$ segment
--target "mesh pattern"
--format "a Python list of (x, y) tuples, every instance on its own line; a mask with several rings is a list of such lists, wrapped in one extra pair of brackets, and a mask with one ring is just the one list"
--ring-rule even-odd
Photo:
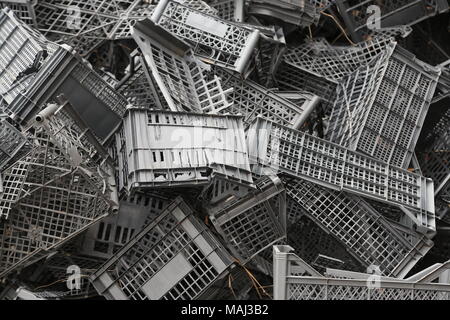
[(82, 241), (82, 246), (80, 253), (90, 256), (102, 258), (109, 258), (127, 243), (131, 240), (133, 236), (141, 230), (143, 226), (147, 224), (154, 219), (168, 206), (169, 202), (167, 199), (155, 195), (143, 194), (137, 194), (132, 197), (121, 201), (118, 215), (110, 215), (89, 229), (84, 235)]
[(432, 66), (421, 65), (410, 60), (399, 48), (394, 53), (392, 44), (388, 50), (372, 63), (358, 70), (345, 79), (338, 88), (336, 102), (331, 116), (329, 136), (332, 141), (367, 154), (375, 158), (398, 167), (407, 168), (409, 164), (438, 80), (439, 73), (426, 71), (432, 70)]
[(383, 274), (399, 277), (405, 276), (420, 258), (431, 248), (430, 244), (423, 249), (421, 241), (414, 245), (407, 242), (395, 229), (391, 227), (389, 222), (372, 209), (359, 198), (336, 192), (329, 191), (313, 184), (301, 181), (297, 181), (287, 186), (287, 193), (305, 209), (310, 217), (343, 243), (352, 255), (367, 267), (371, 265), (378, 265)]
[(403, 205), (409, 208), (421, 210), (417, 214), (418, 225), (431, 230), (435, 229), (434, 209), (427, 200), (426, 190), (432, 187), (431, 181), (423, 177), (405, 170), (386, 165), (369, 157), (329, 142), (266, 120), (258, 118), (249, 129), (248, 139), (250, 160), (252, 164), (268, 167), (332, 188), (359, 194), (395, 205)]
[[(195, 299), (224, 273), (231, 264), (230, 258), (224, 249), (214, 240), (205, 227), (192, 215), (192, 211), (180, 200), (176, 200), (151, 224), (146, 226), (139, 234), (91, 277), (97, 290), (108, 298), (117, 298), (115, 291), (120, 290), (124, 299), (137, 300), (157, 299), (172, 300), (182, 299), (187, 300)], [(106, 274), (112, 280), (102, 284)], [(161, 279), (166, 279), (163, 284)], [(115, 271), (106, 271), (110, 269)]]
[[(74, 126), (60, 126), (63, 118), (62, 112), (60, 118), (54, 116), (47, 120), (45, 128), (34, 127), (34, 133), (29, 133), (34, 142), (31, 152), (22, 158), (4, 172), (5, 182), (5, 191), (0, 197), (0, 203), (3, 214), (9, 214), (8, 220), (0, 226), (0, 232), (2, 239), (2, 246), (0, 252), (0, 274), (3, 275), (26, 263), (40, 258), (53, 248), (62, 244), (70, 238), (86, 229), (89, 225), (108, 214), (112, 204), (108, 178), (89, 156), (93, 154), (79, 128), (76, 135)], [(74, 166), (72, 160), (81, 158)]]
[(220, 80), (217, 76), (210, 74), (190, 53), (183, 57), (178, 55), (156, 42), (152, 42), (145, 38), (137, 32), (139, 36), (135, 36), (136, 40), (144, 53), (146, 60), (159, 87), (167, 103), (172, 111), (195, 111), (209, 113), (216, 113), (230, 106), (230, 104), (227, 100), (227, 95), (231, 90), (223, 91)]
[(391, 40), (387, 37), (376, 37), (371, 40), (359, 43), (355, 46), (351, 47), (340, 47), (330, 45), (325, 39), (319, 38), (293, 49), (289, 49), (283, 57), (284, 62), (292, 66), (304, 70), (333, 82), (337, 82), (347, 75), (355, 71), (362, 66), (364, 66), (377, 57), (383, 51), (385, 47)]
[[(229, 116), (216, 116), (197, 114), (135, 110), (130, 110), (124, 121), (123, 134), (116, 134), (116, 142), (120, 160), (119, 165), (119, 172), (122, 176), (121, 183), (127, 183), (129, 189), (156, 186), (194, 185), (208, 182), (211, 169), (233, 180), (246, 184), (251, 184), (252, 180), (246, 147), (242, 122), (239, 117)], [(120, 189), (126, 186), (120, 184)]]
[(350, 254), (347, 251), (346, 247), (341, 244), (338, 240), (318, 226), (314, 221), (304, 215), (294, 224), (289, 227), (287, 233), (287, 241), (294, 249), (297, 255), (309, 264), (313, 264), (315, 260), (320, 254), (339, 259), (344, 260), (344, 270), (365, 271), (361, 263)]
[(230, 98), (234, 103), (222, 111), (222, 113), (241, 114), (244, 116), (244, 122), (248, 125), (252, 123), (256, 117), (261, 116), (286, 126), (297, 128), (306, 120), (305, 114), (308, 110), (310, 105), (311, 99), (308, 95), (305, 95), (295, 103), (293, 103), (281, 97), (275, 93), (249, 80), (243, 80), (227, 72), (222, 72), (218, 70), (218, 74), (222, 79), (223, 86), (227, 89), (233, 88)]
[(40, 55), (46, 50), (46, 43), (41, 41), (38, 35), (22, 22), (17, 20), (13, 12), (3, 9), (0, 13), (0, 55), (3, 59), (0, 59), (0, 95), (4, 98), (6, 103), (11, 103), (16, 95), (24, 89), (31, 80), (33, 73), (32, 68), (34, 64), (38, 68), (40, 63), (46, 58)]
[(0, 120), (0, 169), (4, 168), (10, 160), (14, 159), (17, 153), (27, 144), (27, 140), (25, 136), (5, 120)]
[(0, 8), (5, 8), (7, 7), (11, 9), (18, 18), (27, 24), (31, 26), (36, 26), (37, 24), (35, 11), (35, 7), (36, 3), (32, 0), (25, 0), (27, 1), (20, 0), (16, 1), (13, 0), (9, 1), (2, 1), (0, 4)]
[(258, 32), (240, 26), (207, 14), (194, 10), (175, 1), (170, 1), (166, 3), (161, 2), (159, 6), (163, 6), (163, 13), (158, 17), (152, 17), (158, 25), (180, 38), (193, 43), (194, 53), (209, 63), (215, 64), (241, 72), (246, 68), (258, 38)]
[(286, 237), (286, 211), (285, 206), (286, 196), (280, 179), (272, 180), (266, 177), (261, 179), (256, 182), (257, 190), (249, 194), (211, 216), (211, 220), (217, 230), (224, 238), (228, 244), (229, 248), (242, 263), (246, 262), (275, 243), (277, 243)]

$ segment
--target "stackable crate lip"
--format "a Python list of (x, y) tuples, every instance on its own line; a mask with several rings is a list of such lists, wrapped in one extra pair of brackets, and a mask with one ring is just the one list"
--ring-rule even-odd
[[(286, 238), (286, 213), (285, 200), (286, 194), (281, 180), (275, 176), (264, 177), (255, 182), (257, 189), (240, 198), (233, 201), (226, 201), (229, 203), (219, 203), (216, 208), (210, 208), (209, 213), (210, 219), (215, 228), (218, 232), (225, 240), (229, 249), (242, 264), (245, 264), (266, 249)], [(253, 247), (246, 246), (245, 238), (249, 239), (253, 242), (253, 237), (247, 236), (237, 244), (235, 237), (229, 233), (226, 224), (240, 216), (243, 218), (250, 216), (249, 210), (256, 208), (258, 211), (258, 207), (263, 208), (267, 211), (270, 221), (264, 227), (259, 225), (255, 220), (253, 226), (259, 226), (260, 229), (254, 229), (255, 237), (265, 235), (265, 239), (261, 239), (260, 245), (264, 245), (257, 250)], [(281, 206), (278, 213), (269, 202), (270, 200), (279, 201)], [(252, 228), (248, 227), (249, 229), (243, 230), (238, 234), (244, 234)], [(271, 231), (267, 230), (271, 224)], [(243, 221), (238, 221), (237, 225)], [(236, 232), (236, 225), (234, 229)]]
[[(412, 243), (408, 242), (388, 221), (361, 199), (344, 193), (337, 193), (330, 190), (322, 189), (304, 181), (296, 181), (292, 186), (286, 185), (287, 194), (302, 206), (310, 219), (340, 242), (347, 247), (347, 252), (363, 265), (367, 267), (373, 264), (379, 265), (383, 274), (403, 278), (430, 249), (434, 243), (418, 233), (418, 239)], [(358, 226), (359, 232), (354, 231), (348, 227), (343, 229), (338, 227), (344, 220), (347, 225)], [(332, 216), (326, 213), (335, 211), (346, 215), (346, 220), (337, 214)], [(361, 229), (366, 229), (364, 237), (361, 233)], [(371, 250), (366, 249), (368, 245), (372, 246)], [(361, 239), (356, 238), (355, 232)], [(365, 239), (364, 244), (359, 241)], [(326, 206), (326, 210), (320, 210)], [(348, 209), (345, 213), (344, 207)]]
[[(251, 29), (229, 21), (218, 18), (190, 8), (173, 0), (161, 0), (150, 19), (151, 21), (177, 36), (189, 42), (193, 43), (194, 54), (199, 56), (206, 63), (218, 65), (231, 69), (239, 73), (243, 74), (248, 67), (259, 38), (259, 30)], [(207, 49), (215, 51), (214, 56), (205, 54)], [(189, 14), (184, 18), (185, 13)], [(177, 26), (173, 24), (182, 24)], [(200, 19), (204, 21), (197, 21)]]
[[(436, 87), (441, 70), (418, 60), (407, 51), (399, 46), (394, 40), (387, 46), (385, 51), (370, 63), (360, 68), (344, 78), (338, 87), (336, 99), (330, 121), (330, 128), (327, 134), (329, 140), (338, 143), (351, 149), (364, 153), (398, 167), (408, 168), (421, 130)], [(355, 85), (363, 81), (364, 85)]]
[(230, 95), (234, 103), (222, 111), (222, 113), (243, 114), (246, 125), (250, 125), (258, 115), (262, 115), (278, 123), (298, 129), (303, 125), (319, 101), (317, 96), (305, 93), (306, 94), (298, 93), (304, 100), (303, 106), (301, 106), (282, 97), (277, 91), (268, 89), (248, 79), (246, 80), (240, 78), (224, 69), (217, 69), (216, 73), (221, 77), (224, 88), (235, 88)]
[[(194, 212), (184, 201), (181, 197), (178, 197), (152, 222), (147, 225), (138, 233), (121, 249), (89, 278), (100, 295), (107, 295), (106, 298), (123, 300), (129, 298), (118, 288), (112, 288), (112, 286), (117, 286), (118, 281), (135, 265), (143, 259), (139, 259), (130, 266), (126, 272), (121, 275), (117, 275), (115, 280), (111, 278), (111, 274), (107, 272), (117, 263), (122, 260), (124, 255), (131, 249), (152, 230), (158, 227), (160, 223), (163, 223), (165, 218), (172, 214), (175, 210), (180, 209), (184, 216), (176, 217), (177, 221), (177, 227), (182, 226), (182, 222), (188, 221), (195, 227), (196, 237), (190, 239), (190, 243), (195, 243), (195, 240), (199, 238), (202, 241), (206, 241), (209, 251), (208, 256), (214, 253), (222, 265), (221, 270), (218, 270), (216, 280), (225, 274), (230, 267), (234, 264), (232, 258), (222, 246), (212, 235), (205, 225), (204, 225), (193, 216)], [(215, 280), (211, 280), (208, 285), (195, 294), (200, 296)], [(156, 274), (165, 267), (161, 267), (154, 275), (149, 278), (150, 281)], [(150, 253), (152, 249), (156, 244), (150, 247), (145, 254)], [(158, 243), (163, 240), (170, 233), (166, 233)], [(183, 247), (177, 254), (183, 253)], [(112, 290), (108, 296), (107, 290)], [(168, 289), (163, 296), (171, 290)], [(185, 233), (188, 230), (184, 229)], [(173, 258), (168, 261), (173, 261)], [(168, 232), (175, 230), (173, 229)]]
[[(117, 148), (119, 156), (120, 189), (126, 187), (130, 191), (142, 188), (159, 186), (168, 187), (187, 185), (186, 186), (207, 184), (210, 180), (210, 173), (221, 174), (234, 181), (252, 186), (253, 182), (250, 169), (243, 126), (241, 116), (231, 115), (214, 115), (184, 112), (175, 112), (130, 108), (125, 115), (124, 123), (116, 137)], [(178, 147), (151, 148), (150, 140), (143, 133), (149, 134), (150, 130), (157, 130), (161, 133), (162, 128), (171, 129), (170, 133), (175, 133), (175, 129), (191, 128), (189, 130), (200, 130), (192, 136), (186, 136), (186, 131), (182, 135), (190, 140)], [(221, 145), (208, 147), (198, 145), (202, 140), (206, 130), (226, 130), (223, 134), (229, 134), (231, 129), (236, 129), (240, 132), (233, 132), (234, 141), (231, 141), (235, 150), (228, 146), (224, 147), (223, 142), (229, 145), (230, 141), (220, 141)], [(185, 159), (169, 162), (165, 159), (173, 159), (173, 150), (190, 151), (200, 150), (202, 153), (188, 161)], [(144, 156), (136, 153), (136, 138), (147, 145), (148, 152), (142, 147), (138, 149), (145, 152)], [(146, 168), (139, 167), (138, 159), (142, 159), (148, 153), (152, 167), (146, 161)], [(206, 158), (202, 154), (208, 149), (226, 158), (219, 158), (215, 156)], [(195, 177), (184, 179), (177, 178), (177, 173), (194, 173)], [(154, 180), (153, 176), (158, 176), (162, 174), (166, 176), (164, 181)], [(230, 160), (231, 155), (237, 160), (233, 163), (223, 163)], [(224, 126), (224, 122), (233, 121), (229, 126)], [(141, 131), (141, 135), (136, 135), (137, 130)], [(156, 154), (151, 157), (152, 152)]]
[(11, 160), (15, 159), (18, 154), (20, 155), (22, 148), (29, 143), (26, 137), (18, 130), (5, 119), (0, 118), (0, 171), (4, 169)]
[[(291, 252), (287, 252), (278, 246), (274, 246), (273, 256), (274, 264), (274, 300), (294, 300), (298, 299), (315, 300), (326, 300), (332, 298), (345, 300), (349, 299), (354, 300), (395, 300), (412, 299), (410, 300), (429, 298), (433, 300), (446, 300), (450, 299), (450, 284), (435, 283), (410, 280), (402, 280), (391, 278), (381, 277), (378, 283), (379, 287), (371, 289), (368, 285), (368, 279), (365, 277), (359, 277), (355, 279), (326, 277), (318, 276), (298, 276), (293, 272), (292, 265), (295, 261), (302, 261), (298, 256)], [(344, 274), (352, 274), (354, 273), (343, 271)], [(304, 296), (301, 295), (303, 289)]]
[[(431, 231), (435, 231), (433, 185), (432, 180), (400, 168), (393, 167), (385, 163), (339, 145), (275, 123), (271, 121), (258, 117), (248, 130), (247, 135), (250, 163), (254, 165), (253, 169), (257, 171), (264, 167), (282, 171), (289, 175), (308, 180), (328, 188), (345, 191), (395, 205), (419, 210), (417, 219), (422, 222), (422, 227)], [(285, 139), (287, 144), (296, 147), (289, 150), (290, 154), (297, 152), (296, 156), (286, 154), (287, 150), (279, 150), (282, 139)], [(300, 173), (301, 156), (305, 157), (304, 165), (311, 166), (307, 173)], [(292, 162), (280, 164), (280, 155)], [(315, 167), (321, 171), (320, 176), (310, 170)], [(365, 190), (357, 186), (362, 183), (367, 185)], [(305, 142), (310, 142), (311, 146), (305, 146)], [(286, 139), (294, 139), (297, 142), (291, 142)], [(422, 221), (424, 215), (428, 218)], [(320, 158), (313, 159), (313, 155)], [(292, 168), (286, 167), (289, 163)], [(374, 181), (367, 180), (369, 178)]]
[[(381, 23), (381, 27), (386, 27), (396, 25), (413, 25), (430, 17), (448, 10), (449, 6), (446, 0), (429, 1), (421, 0), (406, 0), (408, 1), (397, 2), (397, 7), (392, 9), (390, 12), (382, 12)], [(365, 14), (367, 14), (364, 7), (372, 4), (377, 5), (376, 1), (359, 0), (360, 4), (349, 5), (350, 0), (336, 0), (336, 5), (353, 40), (358, 41), (362, 41), (364, 36), (368, 33), (366, 22), (358, 23), (352, 15), (352, 10), (356, 10)], [(431, 13), (428, 8), (433, 8)], [(367, 15), (368, 19), (371, 15)]]
[(133, 28), (133, 37), (143, 53), (146, 61), (151, 71), (151, 79), (148, 74), (148, 80), (151, 84), (154, 78), (171, 111), (192, 111), (209, 113), (214, 114), (230, 106), (227, 96), (233, 89), (224, 90), (218, 77), (210, 72), (210, 66), (205, 64), (192, 55), (192, 51), (186, 43), (168, 32), (160, 26), (154, 24), (154, 22), (148, 19), (136, 23)]
[[(28, 122), (37, 112), (40, 107), (50, 101), (56, 95), (64, 93), (69, 101), (78, 109), (83, 108), (83, 110), (77, 110), (81, 116), (91, 127), (97, 136), (102, 140), (107, 138), (120, 125), (121, 117), (126, 111), (127, 102), (126, 98), (119, 94), (88, 65), (87, 62), (74, 52), (70, 47), (64, 45), (59, 47), (51, 59), (47, 61), (36, 75), (28, 90), (18, 95), (10, 105), (9, 109), (14, 115), (15, 120), (23, 122)], [(76, 103), (79, 99), (83, 98), (86, 94), (90, 94), (95, 102), (97, 108), (89, 108), (89, 104), (81, 103)], [(103, 113), (100, 118), (97, 110), (97, 114), (93, 113), (88, 110), (98, 109), (98, 106), (102, 108)], [(76, 95), (74, 89), (75, 84), (79, 90), (84, 90), (84, 95)], [(69, 83), (71, 87), (69, 91)]]

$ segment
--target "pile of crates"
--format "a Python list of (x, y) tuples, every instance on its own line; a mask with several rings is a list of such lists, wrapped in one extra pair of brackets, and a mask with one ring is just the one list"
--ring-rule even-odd
[[(0, 300), (106, 299), (111, 300), (274, 299), (311, 300), (450, 300), (450, 59), (450, 46), (433, 32), (442, 31), (450, 17), (448, 1), (291, 0), (130, 0), (110, 1), (88, 0), (0, 0)], [(418, 48), (427, 38), (426, 51)]]

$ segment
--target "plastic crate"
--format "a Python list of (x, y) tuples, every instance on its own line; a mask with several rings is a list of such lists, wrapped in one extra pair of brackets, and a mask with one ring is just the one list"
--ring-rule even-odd
[(424, 63), (416, 59), (394, 42), (389, 45), (384, 53), (366, 66), (359, 69), (343, 80), (338, 88), (337, 95), (330, 121), (330, 128), (327, 134), (329, 140), (347, 147), (352, 150), (356, 150), (397, 167), (408, 168), (439, 78), (440, 70)]
[(386, 1), (381, 4), (374, 0), (337, 0), (336, 3), (338, 9), (353, 40), (358, 42), (363, 40), (370, 33), (367, 27), (367, 23), (372, 13), (367, 12), (368, 7), (372, 5), (378, 5), (381, 11), (380, 23), (382, 28), (400, 25), (413, 25), (423, 20), (448, 10), (449, 6), (447, 0), (410, 0)]
[[(106, 2), (99, 0), (45, 0), (39, 2), (35, 9), (37, 17), (38, 25), (39, 30), (47, 36), (58, 35), (65, 36), (67, 35), (80, 36), (85, 39), (94, 38), (106, 39), (110, 40), (131, 38), (131, 29), (132, 21), (142, 19), (151, 14), (156, 7), (150, 4), (146, 1), (138, 0), (122, 0), (114, 2)], [(80, 13), (74, 12), (76, 7)]]
[(210, 180), (212, 174), (219, 174), (238, 183), (251, 186), (253, 182), (250, 170), (242, 118), (238, 116), (222, 116), (161, 111), (148, 111), (140, 109), (130, 109), (124, 119), (123, 127), (116, 135), (116, 139), (119, 167), (119, 187), (121, 191), (124, 187), (129, 191), (157, 187), (192, 186), (207, 184)]
[(81, 237), (79, 253), (91, 257), (95, 257), (109, 259), (146, 225), (156, 218), (170, 203), (168, 199), (157, 195), (147, 194), (137, 194), (132, 197), (120, 201), (118, 214), (110, 215), (91, 227)]
[(149, 80), (150, 76), (144, 58), (139, 55), (137, 51), (134, 51), (131, 56), (131, 63), (128, 68), (128, 72), (124, 78), (113, 87), (121, 94), (127, 98), (129, 104), (135, 106), (133, 107), (148, 109), (162, 109), (158, 103), (158, 98), (153, 85)]
[(300, 1), (278, 0), (252, 0), (251, 5), (247, 6), (248, 14), (260, 16), (260, 15), (272, 18), (303, 27), (307, 27), (318, 23), (320, 16), (319, 11), (315, 5), (309, 1)]
[(273, 171), (280, 171), (292, 176), (308, 180), (331, 189), (341, 190), (360, 195), (397, 206), (404, 206), (415, 211), (419, 229), (435, 231), (433, 184), (431, 180), (403, 169), (391, 166), (360, 153), (349, 150), (344, 147), (258, 117), (248, 130), (247, 136), (250, 162), (256, 171), (260, 171), (266, 168)]
[[(3, 173), (5, 191), (0, 197), (0, 206), (2, 214), (8, 216), (8, 220), (0, 225), (1, 244), (0, 253), (0, 278), (17, 268), (28, 265), (48, 255), (51, 249), (58, 247), (85, 230), (92, 224), (107, 215), (117, 207), (114, 185), (108, 172), (103, 170), (107, 165), (101, 166), (97, 165), (94, 152), (95, 145), (89, 145), (89, 133), (82, 123), (78, 128), (63, 120), (65, 112), (61, 110), (58, 116), (49, 111), (55, 111), (57, 106), (48, 107), (36, 117), (36, 123), (29, 133), (34, 142), (32, 150), (16, 162)], [(102, 158), (97, 155), (99, 163)]]
[(286, 249), (274, 246), (274, 300), (450, 300), (450, 284), (417, 281), (383, 278), (378, 282), (379, 288), (371, 288), (369, 284), (368, 273), (367, 278), (349, 279), (343, 279), (326, 277), (308, 276), (301, 276), (297, 275), (293, 272), (292, 265), (301, 259)]
[(221, 113), (240, 114), (244, 115), (244, 123), (247, 125), (251, 124), (258, 115), (284, 125), (297, 129), (301, 127), (305, 122), (320, 100), (318, 97), (310, 94), (300, 94), (300, 98), (295, 104), (281, 97), (278, 93), (261, 86), (250, 80), (244, 80), (226, 71), (221, 70), (217, 70), (216, 74), (221, 77), (223, 88), (228, 89), (234, 88), (229, 98), (233, 102), (229, 107), (222, 110)]
[(230, 21), (239, 22), (244, 22), (244, 8), (245, 0), (214, 0), (208, 4), (213, 8), (217, 10), (217, 14), (221, 19)]
[(9, 110), (17, 121), (27, 122), (38, 112), (41, 107), (47, 103), (56, 101), (57, 96), (64, 94), (83, 119), (103, 142), (121, 122), (121, 116), (125, 113), (127, 104), (126, 98), (119, 94), (111, 87), (80, 57), (72, 52), (70, 48), (63, 46), (44, 64), (28, 87), (26, 91), (19, 94), (9, 106)]
[[(25, 136), (5, 119), (0, 119), (0, 171), (4, 169), (10, 162), (17, 158), (20, 158), (21, 155), (29, 149), (30, 145)], [(1, 218), (1, 211), (0, 216)]]
[(193, 216), (194, 212), (185, 204), (181, 198), (177, 198), (156, 220), (148, 225), (129, 242), (111, 259), (91, 276), (92, 283), (99, 293), (109, 300), (157, 300), (161, 299), (170, 300), (190, 300), (195, 299), (199, 296), (218, 279), (224, 275), (232, 264), (231, 258), (227, 252), (217, 241), (202, 223)]
[(372, 265), (378, 265), (383, 275), (393, 276), (403, 278), (430, 249), (433, 243), (424, 236), (419, 235), (415, 243), (410, 243), (394, 228), (388, 220), (383, 217), (360, 198), (343, 193), (329, 190), (305, 181), (298, 180), (291, 182), (286, 185), (288, 195), (298, 202), (306, 211), (309, 217), (346, 246), (349, 253), (365, 267)]
[(201, 58), (207, 63), (218, 65), (242, 73), (247, 69), (250, 60), (259, 38), (259, 31), (235, 24), (190, 8), (175, 1), (165, 0), (161, 0), (150, 19), (155, 23), (174, 35), (191, 43), (194, 49), (194, 54)]
[(313, 74), (318, 77), (322, 77), (331, 82), (338, 83), (341, 79), (357, 70), (357, 69), (366, 65), (376, 58), (379, 54), (383, 52), (391, 40), (389, 37), (379, 36), (367, 41), (359, 43), (354, 46), (334, 46), (329, 44), (325, 38), (315, 38), (298, 47), (287, 50), (283, 57), (283, 61), (292, 67), (300, 69)]
[(227, 246), (233, 254), (242, 264), (246, 263), (259, 253), (286, 237), (286, 209), (285, 205), (286, 197), (283, 185), (280, 179), (274, 175), (270, 177), (264, 177), (255, 182), (256, 186), (256, 190), (239, 199), (231, 200), (227, 199), (222, 202), (217, 204), (217, 208), (210, 210), (210, 219), (215, 228), (224, 239)]
[(25, 89), (40, 66), (44, 61), (50, 59), (52, 51), (48, 46), (52, 46), (48, 42), (23, 22), (19, 20), (9, 8), (0, 10), (0, 55), (2, 58), (0, 61), (0, 94), (6, 104), (11, 103), (15, 96)]
[(156, 82), (163, 95), (171, 111), (190, 111), (210, 113), (216, 113), (225, 108), (229, 107), (230, 103), (227, 99), (227, 96), (231, 90), (223, 90), (219, 78), (207, 70), (206, 66), (194, 57), (189, 47), (184, 43), (154, 24), (149, 19), (135, 24), (133, 35), (141, 50)]
[(344, 264), (344, 269), (358, 271), (365, 271), (365, 270), (361, 263), (348, 252), (346, 246), (341, 243), (328, 232), (322, 228), (307, 216), (303, 215), (298, 221), (288, 227), (287, 232), (287, 242), (303, 260), (314, 267), (313, 262), (322, 254), (333, 258), (340, 259)]
[(37, 27), (37, 22), (35, 10), (35, 7), (37, 3), (37, 0), (7, 0), (0, 2), (0, 8), (4, 8), (8, 7), (13, 11), (18, 18), (30, 26)]
[(284, 62), (281, 62), (275, 76), (275, 82), (280, 90), (281, 92), (286, 91), (292, 91), (309, 92), (318, 96), (330, 105), (329, 108), (331, 112), (331, 105), (335, 102), (336, 96), (337, 84), (298, 68), (294, 68), (290, 65)]

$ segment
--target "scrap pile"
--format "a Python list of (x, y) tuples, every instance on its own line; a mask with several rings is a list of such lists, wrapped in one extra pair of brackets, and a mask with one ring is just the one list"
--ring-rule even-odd
[(203, 0), (9, 0), (0, 2), (0, 299), (107, 299), (111, 300), (198, 299), (450, 299), (450, 80), (449, 3), (445, 0)]

